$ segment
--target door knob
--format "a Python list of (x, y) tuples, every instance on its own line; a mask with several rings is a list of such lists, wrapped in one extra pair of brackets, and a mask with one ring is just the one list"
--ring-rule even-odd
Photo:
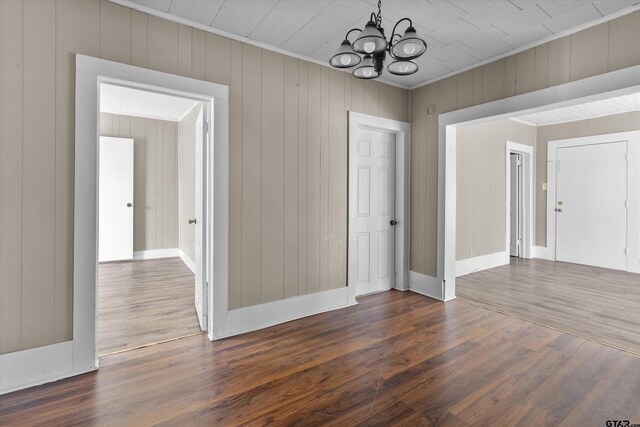
[(127, 203), (127, 207), (132, 207), (133, 206), (132, 203)]
[(190, 224), (196, 224), (196, 220), (195, 218), (193, 219), (189, 219), (188, 222)]
[(391, 220), (390, 223), (391, 226), (393, 226), (397, 225), (398, 222), (395, 220)]

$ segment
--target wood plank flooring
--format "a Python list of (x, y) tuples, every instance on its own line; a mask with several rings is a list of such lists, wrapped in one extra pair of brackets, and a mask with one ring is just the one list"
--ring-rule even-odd
[(179, 257), (149, 260), (105, 263), (99, 265), (98, 312), (99, 354), (106, 354), (172, 339), (200, 332), (194, 304), (194, 276)]
[(511, 264), (459, 277), (456, 281), (456, 294), (459, 299), (565, 331), (583, 337), (640, 354), (640, 275), (595, 267), (536, 259), (512, 258)]
[(410, 292), (389, 291), (360, 298), (359, 305), (298, 320), (256, 332), (211, 343), (203, 334), (102, 358), (100, 371), (0, 397), (0, 425), (103, 425), (126, 426), (163, 425), (169, 426), (292, 425), (389, 425), (512, 426), (534, 425), (603, 426), (608, 419), (627, 419), (640, 423), (640, 357), (545, 327), (459, 301), (444, 304)]

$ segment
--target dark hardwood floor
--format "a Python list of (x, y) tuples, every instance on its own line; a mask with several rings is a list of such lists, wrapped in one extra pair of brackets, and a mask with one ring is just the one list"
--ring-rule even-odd
[(568, 334), (459, 301), (444, 304), (413, 293), (392, 291), (360, 298), (358, 305), (212, 343), (200, 335), (101, 358), (100, 371), (0, 397), (0, 425), (109, 425), (120, 426), (161, 425), (171, 426), (204, 425), (444, 425), (526, 426), (531, 425), (604, 426), (608, 419), (626, 419), (640, 423), (640, 357)]
[(459, 277), (456, 281), (456, 293), (458, 298), (491, 309), (558, 329), (635, 353), (640, 355), (640, 275), (632, 273), (581, 265), (536, 259), (512, 258), (511, 264)]
[(179, 257), (159, 259), (104, 263), (99, 265), (98, 306), (98, 328), (99, 354), (107, 354), (173, 339), (201, 332), (195, 308), (194, 275)]

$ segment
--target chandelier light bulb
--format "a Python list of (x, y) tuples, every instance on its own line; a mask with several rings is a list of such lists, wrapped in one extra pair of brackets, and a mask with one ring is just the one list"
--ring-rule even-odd
[(341, 64), (345, 66), (347, 66), (352, 62), (350, 56), (348, 55), (342, 55), (340, 59)]
[(369, 42), (365, 42), (363, 47), (366, 53), (372, 53), (375, 49), (376, 46), (374, 42), (368, 41)]
[(371, 77), (373, 73), (373, 70), (369, 68), (368, 68), (364, 70), (363, 69), (363, 73), (365, 77)]
[(404, 52), (406, 55), (410, 55), (414, 54), (417, 48), (416, 44), (412, 43), (406, 43), (403, 48)]
[(409, 64), (401, 64), (399, 68), (402, 73), (407, 73), (405, 72), (409, 71)]

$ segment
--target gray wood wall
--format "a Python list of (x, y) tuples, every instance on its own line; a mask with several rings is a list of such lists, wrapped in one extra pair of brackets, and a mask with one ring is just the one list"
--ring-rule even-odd
[(231, 309), (346, 285), (347, 163), (347, 110), (355, 111), (408, 121), (408, 91), (375, 82), (364, 82), (342, 72), (275, 53), (149, 15), (102, 0), (0, 0), (0, 354), (69, 340), (72, 336), (72, 318), (75, 53), (87, 55), (222, 84), (230, 87), (230, 193), (229, 292)]
[[(637, 42), (640, 36), (640, 10), (632, 13), (519, 53), (416, 89), (411, 91), (412, 156), (411, 173), (412, 186), (411, 191), (411, 251), (410, 266), (411, 270), (436, 277), (437, 213), (437, 157), (438, 143), (437, 124), (438, 114), (513, 96), (640, 64), (640, 50)], [(435, 106), (435, 114), (427, 115), (428, 105)]]
[(458, 131), (457, 146), (457, 182), (456, 261), (494, 253), (506, 250), (506, 193), (506, 140), (535, 147), (536, 143), (536, 127), (527, 125), (510, 120), (501, 120), (482, 124), (460, 127)]

